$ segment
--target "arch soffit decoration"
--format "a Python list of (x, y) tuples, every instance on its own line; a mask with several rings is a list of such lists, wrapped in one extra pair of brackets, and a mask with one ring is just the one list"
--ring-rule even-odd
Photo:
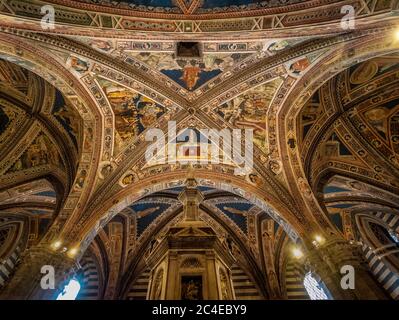
[[(97, 3), (83, 3), (79, 1), (71, 2), (63, 0), (53, 0), (44, 2), (30, 3), (31, 12), (40, 12), (40, 6), (46, 3), (55, 5), (56, 10), (66, 17), (66, 23), (69, 27), (69, 32), (84, 34), (81, 26), (91, 25), (95, 31), (103, 36), (111, 37), (119, 34), (130, 35), (134, 32), (136, 37), (161, 36), (166, 37), (178, 33), (180, 38), (190, 38), (194, 32), (198, 37), (210, 37), (211, 33), (224, 34), (231, 28), (231, 20), (240, 25), (237, 31), (246, 33), (248, 37), (273, 36), (274, 31), (278, 30), (285, 36), (291, 36), (298, 32), (292, 27), (300, 27), (311, 34), (323, 35), (342, 31), (339, 24), (343, 15), (339, 14), (341, 5), (338, 1), (318, 0), (299, 3), (283, 3), (277, 7), (271, 8), (267, 7), (253, 10), (243, 10), (242, 5), (238, 9), (225, 12), (206, 14), (176, 14), (159, 12), (161, 8), (156, 8), (156, 12), (145, 6), (141, 11), (122, 4), (117, 5), (108, 3), (101, 5)], [(375, 6), (360, 0), (354, 0), (346, 2), (355, 8), (359, 28), (364, 27), (364, 22), (367, 18), (380, 15), (385, 18), (390, 18), (389, 11), (396, 8), (394, 3), (389, 3), (384, 6)], [(14, 16), (14, 9), (12, 4), (7, 4), (3, 10), (6, 18)], [(34, 19), (30, 19), (29, 26), (39, 31), (40, 26)], [(331, 22), (328, 27), (314, 28), (314, 24), (321, 22)], [(64, 32), (64, 28), (60, 25), (60, 30), (55, 29), (55, 33)], [(145, 27), (135, 24), (133, 20), (139, 20)], [(183, 24), (182, 21), (190, 22), (188, 26)], [(36, 19), (42, 18), (38, 13)], [(222, 20), (228, 20), (225, 25)], [(313, 13), (308, 15), (309, 9)], [(298, 25), (298, 20), (303, 23)], [(333, 24), (330, 20), (335, 19)], [(112, 20), (107, 23), (102, 22)], [(237, 33), (233, 32), (233, 36)]]

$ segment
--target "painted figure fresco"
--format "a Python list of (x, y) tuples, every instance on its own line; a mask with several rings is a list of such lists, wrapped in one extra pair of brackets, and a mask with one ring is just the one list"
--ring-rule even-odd
[(317, 92), (313, 94), (313, 95), (306, 103), (303, 108), (300, 119), (301, 125), (302, 134), (301, 135), (302, 139), (304, 139), (309, 131), (312, 127), (317, 121), (323, 113), (323, 107), (320, 101), (319, 93)]
[(351, 89), (354, 89), (359, 86), (366, 83), (383, 74), (388, 73), (392, 71), (397, 70), (398, 66), (398, 61), (399, 57), (396, 55), (388, 55), (390, 56), (381, 57), (377, 59), (370, 60), (354, 66), (348, 70)]
[(305, 56), (288, 64), (288, 68), (291, 73), (295, 75), (300, 75), (306, 70), (313, 64), (314, 64), (319, 57), (324, 53), (321, 52), (315, 52), (308, 54)]
[(179, 79), (183, 80), (183, 81), (186, 85), (188, 89), (189, 90), (193, 90), (197, 83), (200, 78), (199, 76), (201, 72), (201, 69), (195, 62), (191, 65), (186, 65), (183, 70), (183, 74)]
[(290, 67), (290, 71), (291, 71), (295, 74), (299, 74), (310, 66), (310, 62), (308, 58), (306, 57), (305, 57), (293, 63)]
[(365, 112), (364, 115), (367, 121), (384, 139), (387, 137), (388, 131), (388, 118), (390, 111), (388, 108), (382, 106), (380, 107), (374, 108)]
[(181, 299), (184, 300), (202, 300), (202, 276), (182, 276), (181, 289), (182, 290), (181, 295)]
[(391, 139), (394, 146), (395, 151), (399, 154), (399, 111), (391, 117), (390, 121), (390, 125)]
[[(389, 140), (389, 135), (397, 135), (397, 132), (390, 130), (391, 124), (394, 123), (396, 118), (394, 116), (399, 110), (399, 99), (395, 99), (379, 106), (368, 108), (363, 114), (363, 116), (366, 121), (373, 129), (375, 131), (385, 140)], [(389, 142), (386, 143), (389, 145)]]
[(89, 41), (89, 43), (90, 45), (95, 48), (103, 51), (108, 52), (113, 48), (112, 45), (111, 41), (109, 41), (98, 39), (93, 39)]
[(76, 179), (75, 186), (75, 190), (81, 190), (83, 188), (85, 180), (87, 176), (87, 170), (84, 169), (80, 171)]
[(372, 61), (368, 61), (364, 63), (363, 63), (355, 69), (351, 75), (350, 80), (351, 84), (355, 84), (356, 85), (364, 83), (370, 80), (376, 75), (378, 71), (378, 64)]
[(88, 71), (89, 67), (89, 64), (85, 61), (77, 57), (73, 56), (71, 56), (68, 62), (73, 69), (78, 72), (81, 73)]
[(195, 90), (220, 74), (224, 71), (232, 67), (237, 63), (248, 57), (251, 53), (238, 53), (230, 54), (226, 53), (210, 54), (206, 54), (200, 59), (175, 59), (175, 55), (172, 53), (158, 53), (142, 52), (138, 53), (132, 52), (130, 55), (162, 73), (184, 88), (191, 91)]
[(115, 125), (117, 133), (116, 140), (118, 146), (125, 141), (137, 136), (148, 127), (154, 124), (158, 118), (166, 112), (166, 108), (158, 104), (152, 100), (136, 92), (104, 79), (98, 79), (99, 82), (110, 103), (115, 115)]
[(125, 176), (122, 180), (122, 184), (124, 185), (128, 185), (134, 182), (134, 176), (133, 174), (129, 174)]
[(62, 164), (57, 150), (53, 143), (50, 140), (44, 133), (40, 133), (36, 139), (32, 143), (23, 154), (15, 163), (9, 171), (14, 172), (42, 165), (50, 164), (57, 165)]
[(253, 128), (254, 143), (266, 152), (266, 116), (268, 108), (273, 98), (275, 93), (282, 81), (280, 78), (250, 90), (218, 107), (215, 111), (235, 128)]
[(161, 299), (162, 288), (164, 273), (164, 272), (163, 269), (159, 270), (155, 279), (154, 288), (154, 299), (156, 300)]
[(352, 154), (350, 150), (349, 150), (345, 144), (344, 144), (336, 133), (333, 133), (327, 140), (324, 147), (324, 156), (328, 157), (332, 157), (351, 156)]

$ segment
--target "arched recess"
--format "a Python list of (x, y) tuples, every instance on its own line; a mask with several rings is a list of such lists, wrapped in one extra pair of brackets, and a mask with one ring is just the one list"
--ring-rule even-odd
[[(106, 276), (103, 264), (103, 261), (98, 261), (104, 257), (102, 255), (98, 256), (100, 254), (93, 251), (99, 248), (90, 248), (80, 260), (79, 262), (80, 268), (77, 272), (79, 281), (81, 285), (81, 289), (77, 297), (77, 300), (99, 300), (103, 298), (104, 291), (105, 285), (105, 276)], [(96, 244), (93, 244), (93, 247), (96, 247)]]
[[(391, 238), (388, 232), (397, 232), (399, 218), (398, 207), (399, 195), (378, 184), (373, 183), (368, 179), (354, 175), (348, 175), (341, 172), (325, 176), (321, 181), (318, 193), (318, 199), (327, 212), (331, 222), (335, 224), (342, 237), (351, 243), (357, 243), (363, 255), (364, 261), (368, 266), (370, 276), (384, 288), (388, 295), (397, 300), (397, 259), (398, 246)], [(370, 224), (374, 225), (374, 229), (378, 229), (379, 237), (375, 236)]]
[[(260, 267), (255, 259), (245, 247), (246, 243), (242, 243), (238, 238), (236, 231), (221, 220), (216, 218), (214, 213), (209, 209), (203, 208), (200, 217), (204, 221), (215, 231), (225, 247), (225, 250), (233, 250), (239, 258), (229, 272), (230, 278), (236, 299), (264, 299), (268, 294), (265, 290), (263, 282), (267, 281), (265, 277), (261, 275)], [(150, 293), (150, 286), (153, 286), (150, 281), (152, 270), (148, 268), (145, 262), (147, 258), (156, 247), (162, 236), (166, 233), (167, 229), (177, 223), (181, 218), (181, 208), (179, 204), (175, 211), (162, 217), (156, 219), (151, 225), (152, 230), (148, 234), (144, 234), (144, 239), (138, 239), (140, 247), (133, 251), (125, 269), (126, 273), (122, 275), (120, 293), (120, 297), (133, 300), (149, 298), (155, 299), (154, 292)], [(157, 273), (152, 275), (156, 277)]]
[(285, 261), (285, 269), (283, 273), (284, 276), (282, 284), (283, 284), (283, 290), (284, 298), (291, 300), (309, 300), (310, 298), (307, 292), (303, 283), (306, 272), (303, 266), (299, 263), (292, 257), (288, 257)]
[(22, 217), (6, 216), (2, 214), (0, 217), (0, 290), (9, 280), (12, 276), (19, 262), (20, 256), (25, 249), (28, 241), (29, 229), (28, 221)]
[[(103, 226), (114, 216), (132, 203), (154, 192), (157, 192), (175, 187), (183, 186), (189, 170), (182, 170), (171, 173), (167, 173), (160, 175), (155, 175), (128, 185), (123, 188), (118, 187), (119, 191), (110, 198), (104, 199), (100, 206), (92, 208), (93, 213), (85, 223), (80, 233), (82, 253), (85, 250), (102, 226)], [(289, 236), (296, 241), (298, 238), (303, 226), (298, 223), (293, 212), (283, 203), (279, 201), (271, 194), (264, 191), (254, 184), (249, 182), (241, 177), (219, 172), (211, 172), (208, 170), (195, 170), (195, 178), (197, 179), (199, 186), (209, 187), (233, 193), (246, 199), (263, 210), (281, 225), (283, 226)]]
[[(104, 221), (96, 234), (94, 242), (101, 242), (107, 250), (109, 275), (106, 282), (105, 295), (106, 299), (121, 298), (133, 299), (137, 298), (146, 299), (151, 272), (145, 264), (146, 257), (157, 242), (156, 238), (161, 237), (169, 227), (178, 220), (181, 215), (181, 204), (175, 199), (184, 185), (184, 180), (179, 183), (164, 184), (164, 189), (157, 187), (151, 190), (146, 190), (143, 196), (132, 201), (129, 205), (121, 207), (121, 211)], [(263, 252), (259, 248), (260, 225), (266, 217), (272, 221), (273, 217), (269, 216), (270, 207), (265, 208), (266, 212), (251, 203), (246, 199), (239, 197), (238, 189), (232, 195), (233, 187), (229, 187), (230, 193), (222, 190), (215, 191), (216, 183), (211, 184), (203, 179), (198, 179), (199, 187), (205, 194), (206, 199), (201, 207), (201, 218), (221, 235), (221, 241), (227, 245), (232, 243), (242, 253), (235, 256), (242, 258), (234, 268), (233, 275), (237, 278), (236, 286), (240, 296), (264, 297), (270, 294), (268, 283), (267, 273), (264, 269)], [(248, 225), (242, 226), (244, 220), (239, 212), (243, 210), (246, 217)], [(120, 255), (118, 247), (123, 247), (124, 254)], [(241, 206), (241, 202), (247, 202), (249, 206)], [(279, 229), (284, 230), (287, 225), (283, 224)], [(124, 225), (123, 229), (119, 228), (117, 224)], [(246, 233), (250, 227), (250, 237)], [(230, 213), (222, 212), (231, 209)], [(92, 249), (93, 241), (88, 248)], [(215, 205), (221, 204), (218, 209)], [(293, 230), (289, 229), (291, 235)]]
[(307, 263), (303, 259), (296, 257), (292, 254), (291, 246), (290, 242), (286, 242), (283, 254), (283, 261), (281, 271), (281, 282), (283, 297), (289, 300), (329, 300), (334, 298), (321, 277), (317, 274), (317, 270), (315, 270)]
[(397, 123), (399, 115), (397, 89), (399, 85), (396, 75), (398, 68), (399, 55), (395, 53), (373, 58), (352, 66), (337, 75), (316, 91), (304, 107), (298, 118), (298, 128), (299, 146), (305, 165), (305, 170), (308, 179), (313, 189), (319, 191), (319, 184), (325, 175), (330, 175), (334, 172), (340, 172), (344, 175), (352, 175), (393, 192), (399, 192), (398, 167), (398, 150)]
[[(14, 239), (15, 246), (11, 249), (7, 247), (8, 242), (2, 245), (0, 249), (4, 255), (2, 260), (3, 272), (3, 284), (11, 278), (23, 252), (41, 241), (57, 217), (68, 195), (74, 179), (81, 154), (82, 142), (82, 120), (76, 112), (68, 99), (58, 90), (44, 79), (20, 65), (7, 55), (0, 54), (0, 108), (1, 120), (0, 137), (1, 141), (0, 164), (0, 217), (7, 218), (19, 225), (20, 232), (26, 236), (22, 239)], [(9, 229), (9, 234), (16, 234), (14, 230)]]
[[(309, 210), (317, 221), (320, 227), (320, 233), (325, 233), (329, 235), (339, 234), (335, 227), (326, 217), (326, 213), (320, 205), (318, 200), (314, 193), (316, 191), (310, 180), (306, 167), (309, 161), (301, 153), (304, 148), (308, 151), (310, 155), (314, 154), (310, 149), (310, 143), (305, 144), (301, 142), (301, 134), (298, 129), (298, 118), (306, 103), (319, 88), (321, 83), (324, 83), (349, 67), (358, 63), (369, 59), (373, 57), (397, 52), (398, 48), (392, 29), (383, 30), (379, 30), (381, 37), (375, 37), (375, 35), (371, 35), (351, 41), (333, 51), (331, 51), (324, 55), (322, 59), (306, 72), (287, 95), (279, 112), (278, 124), (280, 137), (288, 137), (280, 140), (281, 154), (282, 157), (288, 157), (290, 165), (285, 167), (285, 173), (288, 180), (298, 182), (295, 184), (290, 185), (291, 191), (303, 200), (305, 206), (304, 210)], [(310, 102), (310, 106), (314, 111), (313, 116), (322, 118), (317, 110), (319, 99), (314, 99)], [(332, 104), (326, 110), (324, 119), (334, 118), (330, 116), (336, 112)], [(320, 138), (324, 132), (320, 132), (320, 126), (315, 124), (315, 137)], [(307, 128), (308, 136), (311, 134), (311, 129)], [(331, 124), (331, 119), (324, 123)]]
[[(71, 217), (73, 212), (81, 207), (77, 205), (72, 207), (65, 207), (66, 199), (72, 197), (74, 198), (73, 202), (77, 204), (77, 201), (83, 201), (82, 194), (87, 198), (91, 189), (89, 186), (94, 182), (97, 164), (100, 160), (98, 155), (101, 151), (101, 147), (95, 148), (92, 146), (101, 146), (102, 137), (101, 126), (96, 126), (101, 120), (102, 115), (91, 96), (76, 78), (73, 74), (57, 61), (52, 58), (50, 54), (42, 49), (35, 46), (28, 40), (17, 39), (14, 35), (0, 34), (0, 54), (2, 58), (6, 58), (11, 61), (33, 72), (49, 82), (65, 97), (65, 101), (69, 100), (71, 103), (71, 107), (80, 117), (84, 119), (84, 124), (79, 143), (80, 144), (78, 160), (72, 167), (69, 186), (64, 190), (64, 200), (59, 209), (65, 211), (62, 219), (58, 218), (52, 226), (53, 231), (48, 233), (46, 237), (46, 241), (52, 241), (53, 237), (62, 230), (67, 220)], [(66, 116), (62, 111), (58, 110), (54, 118)], [(48, 172), (38, 172), (37, 176), (44, 177), (48, 177)], [(86, 169), (90, 163), (94, 169), (90, 170)], [(74, 182), (75, 175), (79, 176), (79, 180)], [(82, 179), (83, 170), (86, 173)], [(57, 127), (61, 127), (65, 127), (62, 124)]]
[(0, 189), (2, 191), (36, 180), (45, 179), (52, 183), (58, 199), (58, 211), (64, 202), (68, 194), (76, 174), (76, 169), (79, 161), (82, 144), (82, 131), (83, 127), (82, 120), (66, 97), (58, 90), (36, 74), (18, 65), (8, 56), (0, 55), (0, 58), (12, 60), (0, 60), (0, 72), (2, 79), (0, 90), (0, 102), (2, 125), (0, 132), (2, 143), (0, 157), (0, 168), (2, 185)]
[[(182, 206), (177, 200), (172, 201), (164, 199), (162, 203), (171, 203), (172, 205), (167, 209), (162, 209), (159, 204), (154, 208), (154, 203), (158, 202), (156, 193), (143, 200), (139, 200), (132, 205), (134, 208), (139, 207), (146, 203), (153, 204), (153, 209), (143, 206), (141, 211), (137, 212), (134, 210), (130, 213), (140, 217), (144, 214), (150, 216), (155, 214), (159, 215), (147, 228), (143, 233), (142, 229), (141, 222), (137, 224), (137, 232), (141, 232), (135, 248), (130, 254), (126, 262), (125, 273), (121, 279), (120, 296), (129, 299), (142, 299), (147, 297), (147, 291), (149, 284), (151, 270), (149, 270), (145, 263), (146, 259), (156, 247), (160, 240), (169, 228), (178, 222), (181, 218)], [(218, 235), (225, 246), (225, 250), (231, 250), (227, 246), (235, 246), (241, 253), (242, 260), (238, 261), (232, 271), (232, 278), (238, 288), (238, 292), (239, 296), (244, 297), (246, 293), (239, 291), (242, 287), (240, 277), (245, 277), (246, 286), (252, 285), (251, 293), (253, 297), (262, 297), (265, 293), (260, 293), (263, 289), (259, 289), (258, 284), (266, 281), (264, 277), (260, 281), (261, 273), (258, 263), (249, 251), (245, 248), (247, 241), (241, 236), (237, 234), (238, 226), (228, 217), (217, 217), (211, 208), (204, 204), (201, 208), (200, 218), (208, 224)], [(170, 192), (169, 195), (174, 194), (174, 199), (182, 189), (181, 187), (176, 187), (159, 193), (164, 197)], [(213, 188), (207, 187), (199, 187), (203, 190), (213, 190)]]
[(54, 221), (57, 215), (59, 206), (57, 198), (57, 193), (52, 184), (45, 179), (37, 179), (14, 187), (0, 193), (0, 229), (7, 230), (7, 241), (0, 243), (0, 259), (2, 267), (0, 267), (2, 276), (1, 286), (11, 279), (19, 264), (21, 255), (30, 248), (40, 243)]

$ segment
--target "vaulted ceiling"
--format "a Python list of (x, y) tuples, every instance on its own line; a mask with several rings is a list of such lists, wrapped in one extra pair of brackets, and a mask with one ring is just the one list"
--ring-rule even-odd
[[(287, 258), (285, 250), (290, 242), (310, 243), (314, 234), (355, 240), (355, 215), (364, 214), (367, 208), (392, 212), (398, 210), (399, 176), (398, 41), (395, 37), (398, 1), (347, 0), (356, 14), (356, 29), (342, 28), (342, 1), (329, 0), (289, 1), (128, 1), (25, 1), (3, 0), (0, 5), (0, 217), (20, 217), (19, 222), (35, 221), (22, 238), (25, 246), (61, 243), (66, 252), (76, 248), (75, 256), (101, 269), (103, 281), (120, 269), (125, 287), (143, 270), (137, 257), (144, 256), (152, 241), (180, 218), (181, 204), (177, 198), (189, 175), (194, 176), (206, 198), (201, 205), (201, 218), (216, 230), (221, 239), (229, 236), (251, 264), (252, 277), (260, 280), (272, 271), (282, 277)], [(220, 163), (198, 162), (198, 158), (183, 154), (177, 163), (148, 162), (146, 151), (150, 144), (145, 135), (153, 128), (168, 132), (169, 121), (175, 121), (177, 130), (196, 129), (253, 129), (253, 167), (251, 172), (234, 173), (240, 162), (222, 157)], [(55, 9), (55, 25), (43, 30), (41, 9), (46, 3)], [(265, 297), (274, 290), (266, 286), (260, 290)], [(120, 286), (118, 294), (124, 296), (129, 288)]]

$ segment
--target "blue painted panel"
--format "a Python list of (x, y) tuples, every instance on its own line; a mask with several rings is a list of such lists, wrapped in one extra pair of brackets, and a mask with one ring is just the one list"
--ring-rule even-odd
[(246, 234), (247, 234), (247, 218), (244, 216), (240, 214), (236, 213), (234, 213), (224, 208), (232, 208), (236, 210), (242, 211), (244, 213), (248, 212), (253, 206), (252, 204), (248, 203), (220, 203), (215, 206), (219, 209), (225, 214), (233, 221), (234, 221), (239, 228)]

